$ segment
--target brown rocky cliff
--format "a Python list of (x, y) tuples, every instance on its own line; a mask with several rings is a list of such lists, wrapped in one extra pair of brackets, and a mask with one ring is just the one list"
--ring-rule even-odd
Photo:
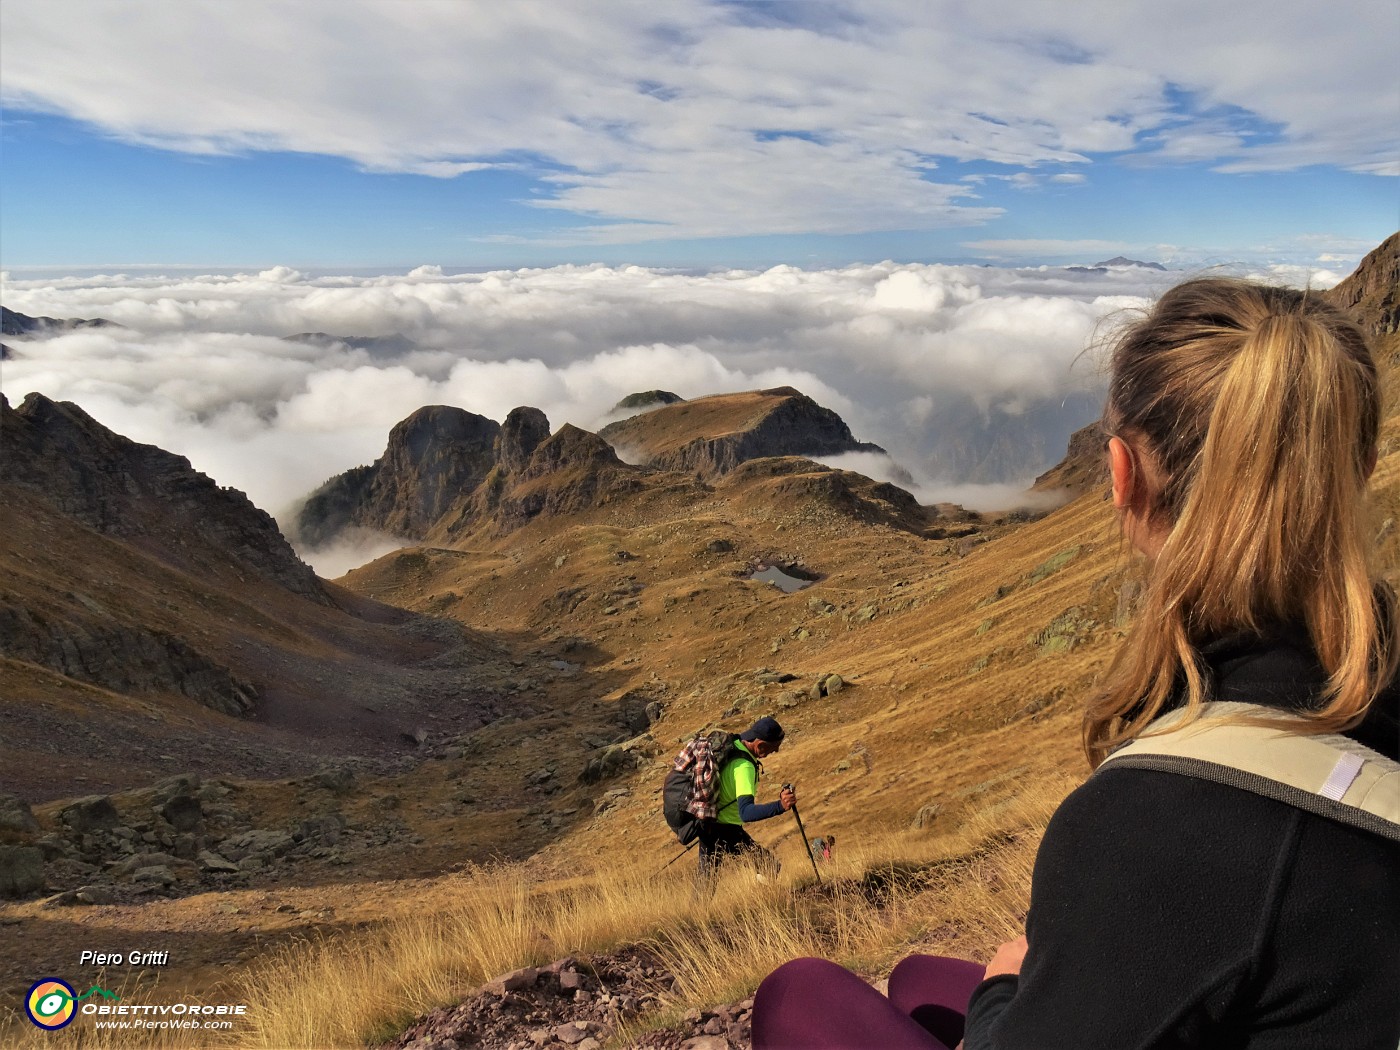
[(1032, 486), (1033, 491), (1046, 492), (1060, 490), (1083, 492), (1107, 481), (1107, 460), (1105, 454), (1105, 435), (1099, 420), (1071, 434), (1065, 457), (1054, 467), (1037, 477)]
[(496, 448), (496, 464), (508, 474), (516, 474), (525, 470), (535, 450), (550, 437), (550, 427), (547, 417), (540, 409), (529, 407), (518, 407), (511, 411), (502, 425)]
[(184, 572), (201, 573), (210, 557), (230, 559), (236, 566), (321, 604), (330, 602), (316, 575), (297, 556), (270, 515), (253, 505), (241, 491), (221, 486), (192, 467), (188, 460), (153, 446), (136, 443), (105, 428), (76, 405), (31, 393), (16, 410), (0, 395), (0, 458), (5, 486), (20, 486), (98, 532), (122, 539)]
[(671, 404), (603, 427), (599, 435), (629, 456), (661, 469), (692, 472), (708, 479), (723, 475), (747, 460), (785, 456), (824, 456), (857, 451), (884, 452), (879, 446), (857, 441), (840, 416), (789, 386), (754, 392), (719, 395)]
[(460, 499), (480, 486), (495, 465), (500, 425), (485, 417), (451, 406), (428, 406), (416, 411), (391, 429), (385, 453), (373, 465), (355, 468), (331, 479), (309, 496), (295, 517), (294, 536), (313, 547), (325, 543), (349, 527), (359, 526), (419, 539)]
[(577, 513), (618, 499), (643, 488), (643, 476), (653, 472), (623, 463), (609, 444), (596, 434), (566, 424), (534, 449), (527, 464), (511, 478), (496, 510), (496, 527), (499, 532), (508, 532), (543, 514), (558, 515)]
[(1400, 232), (1396, 232), (1366, 256), (1353, 273), (1333, 288), (1323, 293), (1323, 297), (1336, 306), (1353, 314), (1371, 335), (1382, 335), (1400, 332)]

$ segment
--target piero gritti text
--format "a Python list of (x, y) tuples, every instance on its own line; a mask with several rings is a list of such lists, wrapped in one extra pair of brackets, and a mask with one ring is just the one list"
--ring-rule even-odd
[(169, 961), (169, 951), (144, 951), (134, 950), (128, 953), (116, 952), (109, 953), (85, 950), (80, 953), (79, 965), (110, 966), (122, 965), (139, 966), (166, 966)]

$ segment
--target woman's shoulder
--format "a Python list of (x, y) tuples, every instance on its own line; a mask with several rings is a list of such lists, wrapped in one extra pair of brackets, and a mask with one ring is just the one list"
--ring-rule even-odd
[(1107, 836), (1118, 842), (1139, 838), (1166, 848), (1176, 848), (1186, 841), (1204, 845), (1237, 841), (1241, 825), (1247, 825), (1255, 831), (1275, 832), (1295, 811), (1291, 806), (1242, 789), (1175, 772), (1110, 764), (1099, 770), (1066, 797), (1047, 827), (1047, 837), (1093, 842)]

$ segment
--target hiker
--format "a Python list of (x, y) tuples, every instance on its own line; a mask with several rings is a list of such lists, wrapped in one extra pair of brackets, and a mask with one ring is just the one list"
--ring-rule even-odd
[(784, 730), (774, 718), (765, 715), (740, 735), (734, 746), (733, 756), (721, 766), (715, 801), (716, 817), (712, 820), (702, 821), (699, 828), (700, 871), (704, 875), (712, 875), (727, 855), (748, 855), (763, 869), (776, 873), (778, 865), (771, 852), (758, 845), (744, 828), (744, 824), (768, 819), (791, 809), (797, 803), (794, 791), (785, 787), (777, 800), (762, 804), (755, 803), (755, 798), (762, 760), (780, 750), (784, 737)]
[[(1112, 496), (1124, 537), (1147, 561), (1137, 620), (1087, 707), (1082, 737), (1094, 774), (1063, 802), (1044, 834), (1035, 866), (1025, 936), (1001, 946), (988, 966), (929, 956), (907, 958), (891, 973), (888, 998), (825, 959), (795, 959), (768, 976), (757, 991), (753, 1020), (753, 1047), (859, 1047), (988, 1050), (1215, 1048), (1394, 1050), (1400, 1035), (1400, 825), (1351, 794), (1355, 777), (1366, 776), (1367, 792), (1394, 805), (1400, 743), (1395, 594), (1370, 576), (1365, 489), (1377, 461), (1380, 397), (1376, 365), (1359, 329), (1312, 293), (1204, 278), (1177, 286), (1116, 342), (1104, 421)], [(1275, 773), (1241, 773), (1236, 764), (1326, 750), (1328, 775), (1300, 788), (1289, 757)], [(1171, 749), (1208, 746), (1211, 741), (1253, 741), (1209, 760), (1173, 758)]]
[(814, 858), (824, 863), (829, 863), (833, 857), (835, 842), (835, 834), (829, 834), (812, 840), (811, 847)]

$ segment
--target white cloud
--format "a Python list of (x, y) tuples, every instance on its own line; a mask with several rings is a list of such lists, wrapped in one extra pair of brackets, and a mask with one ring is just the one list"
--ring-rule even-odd
[[(1066, 271), (886, 264), (809, 271), (791, 267), (692, 275), (633, 267), (575, 266), (451, 276), (425, 265), (407, 275), (359, 278), (301, 274), (281, 268), (238, 276), (68, 278), (58, 281), (8, 280), (7, 306), (35, 316), (107, 317), (127, 328), (83, 329), (42, 341), (19, 341), (2, 381), (12, 402), (31, 390), (78, 403), (115, 431), (187, 455), (197, 467), (276, 513), (335, 473), (377, 458), (392, 425), (425, 404), (453, 404), (498, 420), (519, 404), (539, 406), (556, 428), (565, 422), (596, 430), (620, 398), (639, 389), (670, 389), (684, 397), (791, 384), (842, 415), (860, 439), (879, 443), (918, 478), (959, 481), (1031, 476), (1060, 457), (1068, 433), (1094, 416), (1101, 378), (1078, 355), (1101, 318), (1151, 291), (1151, 273), (1073, 274)], [(369, 345), (280, 339), (301, 332), (398, 337)]]
[[(1400, 8), (1387, 0), (1278, 0), (1263, 19), (1253, 6), (1191, 0), (1171, 5), (908, 2), (766, 6), (685, 0), (659, 5), (632, 0), (538, 4), (474, 4), (388, 0), (86, 0), (77, 19), (51, 0), (7, 0), (0, 8), (0, 60), (6, 106), (66, 114), (128, 142), (196, 153), (284, 150), (344, 157), (368, 170), (451, 178), (493, 167), (532, 174), (549, 190), (529, 203), (590, 218), (584, 227), (561, 224), (555, 243), (810, 232), (830, 233), (977, 225), (1000, 213), (969, 198), (969, 180), (940, 175), (940, 158), (1005, 164), (1014, 187), (1034, 186), (1048, 165), (1083, 164), (1090, 154), (1125, 151), (1169, 162), (1209, 161), (1225, 171), (1279, 170), (1320, 163), (1393, 175), (1400, 146), (1392, 110), (1380, 103), (1400, 90), (1392, 44), (1400, 33)], [(1047, 178), (1072, 184), (1075, 172)]]

